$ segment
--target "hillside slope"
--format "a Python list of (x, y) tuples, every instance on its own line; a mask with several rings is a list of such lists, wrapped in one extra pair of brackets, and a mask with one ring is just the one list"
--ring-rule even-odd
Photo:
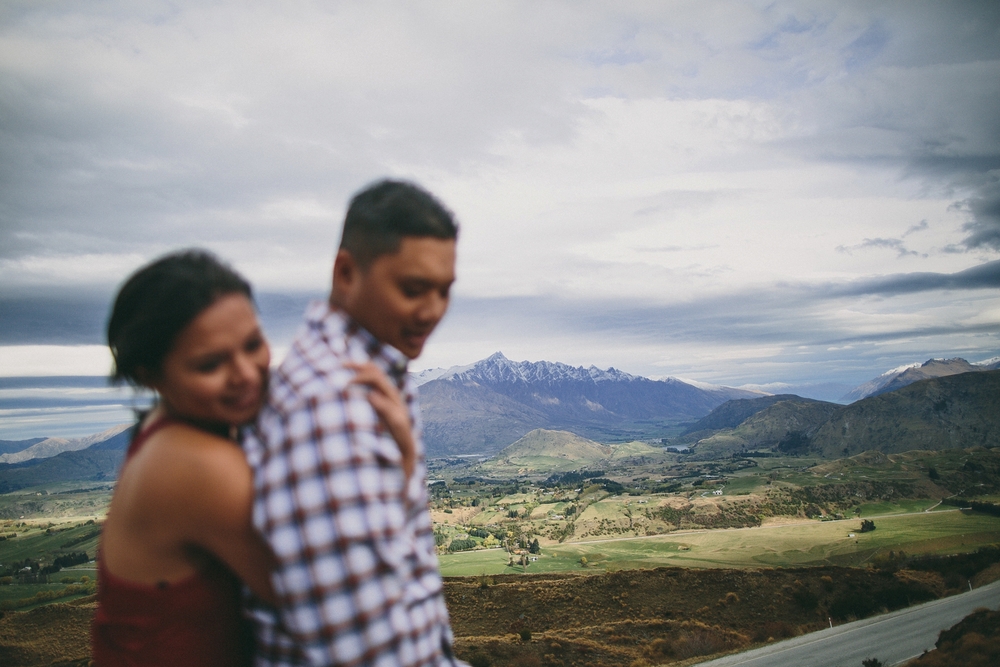
[(16, 452), (0, 454), (0, 463), (18, 463), (35, 459), (48, 458), (69, 451), (75, 451), (85, 449), (97, 443), (101, 443), (130, 428), (130, 424), (120, 424), (99, 433), (80, 438), (60, 438), (56, 437), (44, 439)]
[(857, 387), (842, 397), (843, 401), (851, 402), (893, 391), (922, 380), (951, 375), (1000, 369), (1000, 361), (991, 359), (973, 364), (961, 358), (931, 359), (923, 363), (910, 364), (893, 369)]
[(825, 423), (817, 429), (810, 440), (810, 449), (829, 457), (849, 456), (867, 450), (877, 450), (887, 453), (897, 453), (917, 449), (946, 449), (979, 446), (1000, 446), (1000, 371), (981, 371), (948, 376), (916, 382), (898, 390), (871, 397), (840, 409)]
[(817, 402), (813, 399), (804, 398), (793, 394), (778, 394), (754, 398), (733, 399), (726, 402), (713, 409), (710, 413), (687, 428), (682, 436), (701, 432), (731, 428), (735, 428), (752, 416), (779, 402), (786, 401), (807, 403), (808, 402)]
[(14, 464), (0, 464), (0, 493), (6, 493), (24, 488), (67, 481), (98, 481), (115, 479), (131, 436), (131, 430), (126, 429), (83, 450), (64, 452), (50, 458), (36, 459)]
[(47, 439), (43, 437), (37, 437), (24, 440), (0, 440), (0, 454), (5, 454), (18, 452)]
[[(934, 450), (1000, 445), (1000, 371), (975, 371), (919, 381), (896, 390), (860, 400), (848, 406), (799, 398), (779, 401), (761, 410), (755, 411), (735, 428), (695, 432), (679, 439), (694, 443), (694, 455), (700, 459), (723, 457), (748, 449), (774, 448), (788, 454), (818, 454), (832, 459), (872, 450), (891, 454), (920, 449)], [(711, 415), (700, 424), (724, 423), (769, 402), (769, 398), (749, 401), (732, 401), (720, 407), (716, 418)]]
[(753, 414), (735, 428), (718, 431), (696, 443), (695, 452), (698, 458), (725, 456), (746, 449), (758, 449), (774, 447), (785, 449), (790, 442), (806, 439), (815, 432), (833, 415), (844, 407), (838, 404), (794, 397), (798, 400), (779, 401)]
[(574, 470), (588, 466), (608, 458), (612, 455), (612, 447), (595, 442), (568, 432), (542, 429), (535, 429), (505, 448), (494, 457), (497, 466), (514, 466), (533, 470), (556, 471)]

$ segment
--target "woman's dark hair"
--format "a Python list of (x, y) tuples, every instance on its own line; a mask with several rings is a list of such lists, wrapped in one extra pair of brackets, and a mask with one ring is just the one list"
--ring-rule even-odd
[(123, 284), (115, 300), (107, 326), (107, 339), (115, 364), (111, 379), (115, 382), (127, 381), (135, 385), (144, 384), (143, 380), (158, 373), (178, 334), (205, 309), (221, 297), (231, 294), (241, 294), (252, 300), (251, 287), (245, 279), (209, 252), (201, 250), (186, 250), (167, 255), (138, 270)]

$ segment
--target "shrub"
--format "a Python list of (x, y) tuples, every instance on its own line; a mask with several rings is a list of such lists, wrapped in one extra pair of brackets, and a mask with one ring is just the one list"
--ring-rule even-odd
[(803, 587), (796, 587), (792, 594), (792, 597), (799, 606), (805, 610), (812, 610), (817, 608), (819, 600), (818, 596), (807, 588)]
[(481, 653), (476, 653), (469, 658), (468, 662), (471, 667), (490, 667), (491, 663), (490, 659), (485, 655)]
[(755, 641), (762, 642), (774, 639), (781, 639), (793, 637), (796, 633), (794, 627), (787, 622), (779, 621), (768, 621), (754, 629), (752, 636)]
[(455, 539), (448, 545), (448, 551), (461, 551), (473, 549), (477, 544), (473, 539)]
[(521, 641), (526, 643), (531, 641), (532, 635), (531, 631), (528, 629), (523, 629), (519, 632), (519, 636)]

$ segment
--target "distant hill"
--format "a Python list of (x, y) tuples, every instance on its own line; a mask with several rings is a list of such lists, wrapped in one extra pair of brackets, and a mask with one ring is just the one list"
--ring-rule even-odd
[(834, 414), (845, 406), (833, 403), (793, 397), (792, 399), (778, 401), (753, 413), (735, 428), (722, 429), (698, 440), (695, 452), (698, 458), (717, 458), (748, 449), (763, 449), (779, 447), (783, 450), (790, 449), (792, 454), (805, 447), (803, 440), (810, 436)]
[(810, 437), (809, 449), (832, 458), (852, 455), (868, 450), (895, 453), (918, 449), (947, 449), (980, 446), (1000, 446), (1000, 369), (959, 374), (918, 381), (896, 390), (867, 398), (839, 410)]
[(624, 459), (638, 459), (664, 455), (663, 448), (640, 442), (634, 442), (612, 445), (601, 444), (566, 431), (535, 429), (502, 450), (489, 460), (479, 464), (483, 470), (492, 471), (516, 469), (520, 472), (538, 472), (551, 473), (572, 471), (597, 466), (604, 462), (620, 461)]
[(130, 439), (131, 432), (127, 428), (102, 441), (93, 443), (86, 449), (64, 452), (48, 458), (34, 459), (19, 463), (7, 464), (0, 464), (0, 493), (6, 493), (29, 487), (68, 481), (98, 481), (115, 479)]
[(759, 392), (764, 395), (789, 394), (807, 398), (832, 402), (843, 402), (842, 397), (853, 389), (852, 385), (835, 382), (816, 382), (794, 383), (772, 382), (763, 384), (750, 383), (741, 385), (737, 388)]
[(0, 455), (0, 463), (18, 463), (39, 458), (48, 458), (67, 451), (73, 451), (85, 449), (96, 443), (103, 442), (129, 428), (130, 424), (121, 424), (96, 434), (80, 438), (52, 438), (42, 439), (28, 447), (12, 453), (7, 453)]
[(897, 367), (857, 387), (842, 397), (841, 401), (850, 402), (896, 390), (920, 380), (971, 372), (995, 370), (1000, 369), (1000, 357), (973, 364), (960, 357), (950, 359), (931, 359), (921, 364), (917, 363)]
[[(569, 432), (540, 429), (535, 429), (502, 450), (497, 454), (496, 459), (515, 465), (528, 463), (536, 467), (539, 463), (551, 461), (557, 469), (569, 464), (573, 469), (585, 466), (610, 457), (613, 451), (610, 446), (600, 444)], [(552, 469), (553, 465), (543, 466)]]
[(898, 389), (860, 400), (848, 406), (793, 397), (760, 409), (777, 397), (728, 402), (691, 428), (731, 424), (744, 414), (752, 413), (737, 426), (717, 429), (702, 428), (678, 439), (680, 443), (693, 444), (694, 457), (708, 459), (728, 456), (746, 449), (773, 449), (788, 454), (818, 454), (830, 458), (840, 458), (871, 450), (887, 453), (897, 453), (919, 449), (935, 450), (1000, 445), (1000, 371), (976, 371), (917, 381)]
[(628, 374), (613, 368), (605, 370), (570, 366), (551, 362), (513, 362), (499, 352), (474, 364), (446, 370), (426, 371), (418, 376), (424, 425), (424, 435), (429, 455), (494, 453), (536, 428), (572, 431), (586, 437), (603, 441), (624, 441), (659, 436), (678, 422), (700, 418), (728, 399), (758, 397), (760, 393), (726, 387), (698, 387), (673, 378), (654, 380)]
[(735, 428), (748, 418), (778, 402), (785, 401), (809, 402), (813, 400), (790, 394), (780, 394), (753, 398), (734, 399), (725, 402), (714, 409), (707, 415), (696, 422), (684, 431), (683, 435), (704, 431), (709, 431), (727, 428)]
[(0, 455), (19, 452), (33, 445), (46, 439), (42, 437), (38, 437), (25, 440), (18, 440), (14, 441), (8, 440), (0, 440)]

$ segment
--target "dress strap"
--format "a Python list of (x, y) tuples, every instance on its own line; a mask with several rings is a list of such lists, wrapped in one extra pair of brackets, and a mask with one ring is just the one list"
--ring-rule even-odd
[(162, 415), (144, 428), (135, 435), (126, 452), (126, 461), (137, 453), (143, 444), (158, 431), (164, 427), (175, 422), (175, 419), (167, 415)]

